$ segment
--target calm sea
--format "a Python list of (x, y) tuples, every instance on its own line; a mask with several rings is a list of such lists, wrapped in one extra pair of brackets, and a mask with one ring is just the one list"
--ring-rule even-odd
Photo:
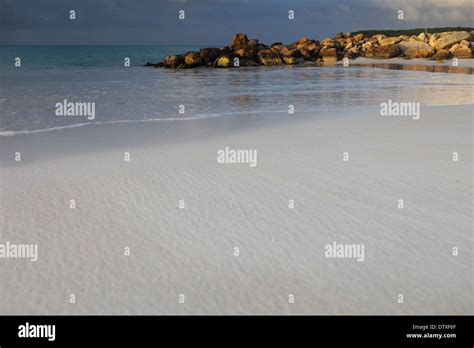
[[(294, 105), (296, 111), (312, 111), (317, 118), (318, 111), (380, 105), (390, 99), (406, 102), (413, 101), (428, 105), (472, 103), (473, 75), (378, 69), (367, 67), (320, 67), (312, 65), (229, 69), (216, 69), (202, 68), (186, 70), (157, 69), (143, 66), (146, 62), (159, 62), (167, 55), (187, 52), (198, 47), (106, 46), (0, 46), (0, 135), (4, 136), (35, 131), (52, 130), (95, 123), (138, 122), (145, 120), (175, 120), (184, 122), (188, 119), (223, 116), (236, 116), (247, 113), (287, 113), (289, 104)], [(67, 117), (55, 115), (55, 104), (65, 101), (95, 103), (95, 120), (89, 120), (84, 116)], [(15, 57), (21, 57), (21, 67), (15, 67)], [(124, 67), (124, 58), (130, 58), (131, 67)], [(179, 113), (180, 105), (184, 106), (184, 113)]]

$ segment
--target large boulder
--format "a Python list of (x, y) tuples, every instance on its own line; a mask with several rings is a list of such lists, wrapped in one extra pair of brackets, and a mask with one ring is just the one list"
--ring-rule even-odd
[(185, 64), (189, 67), (196, 67), (201, 65), (202, 63), (202, 61), (198, 52), (191, 52), (186, 54), (184, 60)]
[(238, 56), (242, 58), (251, 59), (255, 60), (257, 58), (258, 48), (257, 46), (253, 46), (247, 45), (248, 46), (243, 46), (243, 47), (239, 49), (234, 51), (234, 53)]
[(434, 55), (435, 51), (430, 45), (422, 41), (420, 41), (413, 39), (408, 40), (410, 41), (401, 41), (398, 45), (405, 56), (411, 58), (426, 58), (430, 57)]
[(451, 54), (457, 58), (464, 59), (468, 58), (472, 58), (472, 52), (470, 48), (470, 47), (465, 44), (455, 44), (449, 50)]
[(201, 59), (203, 63), (208, 65), (215, 61), (220, 54), (221, 54), (221, 50), (217, 48), (203, 48), (205, 49), (200, 49), (199, 54)]
[(448, 50), (442, 49), (438, 51), (432, 56), (433, 59), (438, 60), (444, 60), (449, 59), (450, 55), (450, 52)]
[(371, 39), (375, 41), (373, 42), (380, 42), (380, 40), (385, 39), (387, 36), (383, 34), (376, 34), (372, 36)]
[(258, 52), (258, 62), (263, 65), (268, 66), (275, 65), (279, 65), (283, 64), (282, 60), (278, 51), (279, 50), (273, 49), (263, 49)]
[(301, 55), (300, 50), (293, 48), (289, 48), (286, 46), (279, 44), (281, 45), (275, 45), (271, 48), (274, 50), (277, 50), (280, 55), (281, 58), (285, 64), (287, 64), (291, 65), (296, 64), (305, 60), (301, 58)]
[(366, 57), (369, 58), (373, 57), (374, 53), (374, 47), (372, 43), (373, 42), (368, 41), (368, 42), (363, 43), (361, 47), (361, 54)]
[(184, 64), (184, 55), (171, 55), (166, 57), (165, 58), (163, 62), (165, 68), (172, 68), (174, 69), (183, 64)]
[(374, 46), (373, 49), (373, 56), (374, 58), (385, 59), (396, 57), (400, 55), (401, 51), (397, 44), (385, 44), (387, 45), (379, 46)]
[(417, 36), (417, 40), (425, 42), (428, 42), (428, 35), (423, 32), (421, 33)]
[(301, 55), (300, 51), (296, 49), (287, 49), (280, 52), (280, 55), (284, 63), (290, 65), (298, 64), (299, 63), (304, 62), (304, 58)]
[(325, 47), (333, 47), (335, 44), (335, 40), (331, 38), (326, 38), (321, 41), (321, 45)]
[(438, 38), (438, 35), (433, 35), (429, 43), (431, 46), (437, 50), (449, 48), (463, 40), (469, 39), (470, 35), (467, 31), (458, 31), (456, 32), (450, 32), (440, 33)]
[(397, 37), (388, 37), (386, 38), (382, 38), (378, 39), (378, 42), (380, 45), (395, 44), (399, 43), (402, 39), (403, 38)]
[(221, 54), (216, 60), (213, 65), (216, 67), (221, 68), (225, 68), (234, 67), (234, 60), (235, 56), (231, 54)]
[(360, 55), (360, 52), (358, 47), (352, 47), (350, 48), (344, 52), (344, 57), (351, 59), (353, 59)]
[(293, 65), (304, 62), (304, 59), (302, 58), (297, 58), (293, 57), (290, 55), (282, 55), (281, 58), (285, 64), (289, 65)]
[(296, 40), (295, 45), (297, 49), (304, 48), (304, 47), (312, 42), (312, 40), (307, 37), (301, 37), (297, 42)]
[(306, 60), (312, 60), (316, 54), (318, 52), (316, 51), (311, 51), (304, 49), (299, 49), (298, 51), (301, 57), (302, 57)]
[(335, 48), (324, 48), (320, 50), (319, 54), (324, 62), (336, 62), (337, 60), (337, 52)]
[(273, 44), (271, 47), (271, 49), (277, 50), (280, 54), (289, 50), (288, 47), (287, 47), (280, 43), (276, 43), (278, 44)]
[(354, 35), (354, 40), (357, 42), (359, 42), (365, 39), (365, 35), (361, 33)]
[(240, 33), (238, 33), (232, 37), (231, 43), (233, 47), (234, 51), (238, 50), (249, 44), (249, 40), (246, 34)]

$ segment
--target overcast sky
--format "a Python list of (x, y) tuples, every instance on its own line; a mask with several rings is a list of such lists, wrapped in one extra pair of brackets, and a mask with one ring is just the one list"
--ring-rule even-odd
[[(206, 46), (227, 44), (234, 33), (243, 32), (266, 43), (278, 41), (291, 42), (303, 36), (319, 39), (338, 33), (363, 29), (393, 29), (440, 26), (473, 26), (473, 0), (196, 0), (0, 0), (0, 45), (18, 44), (53, 45), (189, 45)], [(68, 12), (72, 9), (76, 11), (76, 20), (70, 20)], [(295, 20), (288, 20), (288, 10), (295, 10)], [(185, 10), (185, 20), (178, 19), (178, 10)], [(404, 10), (404, 20), (397, 19), (397, 10)]]

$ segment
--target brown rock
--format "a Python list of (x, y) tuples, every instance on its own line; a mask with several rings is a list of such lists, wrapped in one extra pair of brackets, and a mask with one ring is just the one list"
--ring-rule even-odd
[(365, 40), (365, 35), (361, 33), (354, 35), (354, 40), (357, 42), (359, 42), (363, 40), (364, 38)]
[(336, 62), (337, 60), (337, 52), (335, 48), (322, 48), (319, 53), (322, 58), (323, 61), (326, 62)]
[(165, 58), (163, 62), (164, 63), (164, 67), (169, 68), (176, 68), (181, 65), (184, 64), (184, 55), (173, 55), (165, 57)]
[(312, 42), (308, 44), (303, 47), (306, 50), (314, 53), (316, 51), (319, 49), (319, 45), (316, 42)]
[(219, 56), (214, 63), (214, 67), (215, 66), (219, 68), (225, 68), (234, 67), (234, 58), (236, 57), (231, 54), (223, 54)]
[(202, 64), (202, 61), (198, 52), (191, 52), (186, 54), (184, 60), (185, 64), (189, 67), (196, 67)]
[(214, 62), (221, 53), (221, 50), (217, 48), (203, 48), (205, 49), (200, 49), (199, 54), (200, 57), (203, 63), (204, 64), (208, 64)]
[(450, 55), (450, 52), (448, 50), (442, 49), (438, 51), (432, 56), (433, 59), (438, 60), (444, 60), (449, 59)]
[(398, 45), (405, 56), (411, 58), (426, 58), (430, 57), (434, 55), (435, 51), (430, 45), (422, 41), (420, 41), (413, 39), (408, 40), (410, 41), (401, 41)]
[(432, 36), (432, 37), (429, 44), (437, 50), (448, 48), (449, 48), (463, 40), (465, 40), (469, 39), (470, 35), (468, 32), (463, 31), (459, 31), (457, 32), (449, 32), (441, 33), (439, 34), (439, 38), (433, 39), (433, 38), (437, 36)]
[(258, 62), (263, 65), (268, 66), (275, 65), (279, 65), (283, 64), (283, 63), (279, 54), (278, 50), (274, 49), (263, 49), (258, 52)]
[(373, 52), (373, 54), (374, 58), (385, 59), (393, 58), (394, 57), (398, 56), (401, 52), (401, 51), (397, 44), (385, 44), (387, 45), (379, 46), (375, 46)]
[(466, 45), (462, 44), (456, 44), (449, 49), (450, 53), (454, 56), (461, 59), (472, 58), (472, 52), (470, 48)]
[(423, 32), (421, 33), (417, 36), (417, 40), (425, 42), (428, 42), (428, 38), (426, 34)]
[(243, 58), (251, 59), (255, 60), (257, 58), (258, 48), (257, 46), (253, 46), (247, 45), (235, 51), (235, 54), (240, 57)]
[(309, 51), (305, 49), (299, 49), (298, 52), (299, 52), (301, 57), (302, 57), (306, 60), (313, 60), (314, 56), (316, 55), (314, 51)]
[(386, 38), (378, 39), (378, 42), (380, 45), (395, 44), (399, 43), (402, 39), (399, 37), (388, 37)]
[(304, 46), (310, 43), (311, 43), (312, 40), (306, 37), (302, 37), (304, 38), (301, 38), (295, 43), (297, 48), (303, 47)]
[(284, 63), (287, 64), (291, 65), (300, 63), (301, 62), (305, 60), (301, 57), (301, 53), (300, 50), (294, 49), (289, 49), (285, 47), (284, 48), (284, 49), (279, 50), (280, 55)]
[(282, 55), (281, 58), (285, 64), (290, 65), (298, 64), (298, 58), (292, 57), (293, 56)]
[(325, 47), (331, 47), (335, 45), (335, 40), (334, 40), (331, 38), (326, 38), (321, 41), (321, 45)]
[(240, 33), (238, 33), (232, 37), (231, 43), (232, 47), (233, 45), (234, 51), (238, 50), (244, 46), (246, 46), (249, 44), (249, 40), (246, 34)]
[(288, 51), (288, 48), (287, 47), (280, 43), (276, 44), (274, 44), (270, 47), (275, 50), (277, 50), (281, 55), (284, 52)]
[(346, 57), (350, 59), (352, 59), (360, 55), (359, 49), (356, 47), (352, 47), (344, 53), (344, 57)]

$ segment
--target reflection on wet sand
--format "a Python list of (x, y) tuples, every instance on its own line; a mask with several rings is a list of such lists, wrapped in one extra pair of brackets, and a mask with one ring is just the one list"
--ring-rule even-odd
[(395, 70), (421, 71), (427, 72), (446, 73), (451, 73), (474, 74), (474, 68), (468, 67), (459, 67), (447, 65), (432, 65), (410, 64), (382, 63), (366, 64), (359, 64), (351, 64), (351, 66), (362, 66), (376, 68)]

